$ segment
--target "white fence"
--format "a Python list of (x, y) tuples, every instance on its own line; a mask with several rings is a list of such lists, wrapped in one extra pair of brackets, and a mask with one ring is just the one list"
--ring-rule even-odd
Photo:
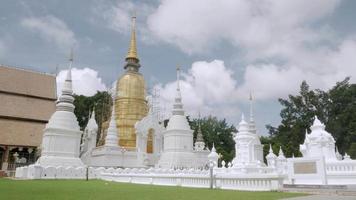
[(36, 165), (28, 165), (30, 166), (20, 167), (16, 168), (16, 172), (15, 177), (21, 179), (84, 179), (88, 178), (93, 179), (99, 178), (101, 173), (106, 170), (104, 169), (106, 168), (96, 168), (88, 167), (90, 168), (82, 167), (68, 167), (60, 166), (56, 167), (50, 166), (44, 167)]
[(344, 161), (328, 162), (326, 164), (326, 169), (327, 173), (350, 172), (352, 172), (356, 173), (356, 161), (352, 160), (348, 161), (342, 160)]
[(211, 178), (208, 170), (171, 170), (149, 169), (147, 170), (127, 169), (124, 170), (119, 169), (101, 173), (101, 179), (109, 181), (156, 185), (171, 186), (193, 187), (200, 188), (209, 188), (212, 180), (214, 189), (215, 188), (240, 190), (257, 191), (265, 191), (280, 190), (283, 186), (282, 181), (283, 183), (282, 177), (275, 174), (231, 174), (227, 173), (219, 174), (214, 174), (213, 178)]
[(282, 188), (282, 177), (272, 173), (260, 174), (235, 174), (231, 171), (226, 169), (222, 171), (216, 168), (213, 177), (210, 176), (209, 170), (187, 169), (180, 170), (152, 168), (148, 169), (138, 168), (127, 168), (123, 169), (105, 168), (101, 167), (97, 168), (89, 167), (90, 168), (82, 167), (62, 167), (64, 166), (54, 167), (50, 166), (44, 167), (37, 165), (31, 165), (27, 167), (20, 167), (16, 169), (16, 178), (29, 179), (84, 179), (88, 176), (89, 179), (101, 179), (109, 181), (156, 185), (169, 186), (195, 187), (198, 188), (209, 188), (212, 182), (213, 188), (243, 190), (254, 191), (267, 191), (278, 190)]

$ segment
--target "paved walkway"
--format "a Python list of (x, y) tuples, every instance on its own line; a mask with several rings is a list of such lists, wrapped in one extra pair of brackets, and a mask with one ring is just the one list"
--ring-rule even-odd
[(311, 196), (298, 197), (283, 199), (284, 200), (356, 200), (356, 196), (346, 196), (330, 195), (309, 195)]

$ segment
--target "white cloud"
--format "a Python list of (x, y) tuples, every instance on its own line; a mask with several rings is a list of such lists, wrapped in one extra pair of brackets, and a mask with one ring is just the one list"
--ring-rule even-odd
[(75, 35), (72, 30), (70, 30), (66, 23), (59, 19), (51, 15), (46, 15), (48, 16), (40, 17), (36, 17), (26, 18), (21, 21), (21, 25), (24, 27), (39, 33), (40, 36), (48, 42), (55, 43), (56, 46), (68, 52), (68, 48), (78, 45), (78, 41), (76, 40)]
[[(217, 60), (210, 62), (201, 61), (193, 63), (188, 73), (183, 74), (180, 83), (183, 101), (187, 115), (198, 116), (199, 111), (204, 115), (208, 115), (213, 113), (221, 117), (227, 118), (236, 115), (239, 111), (236, 105), (232, 106), (235, 99), (230, 97), (236, 92), (236, 82), (233, 78), (232, 71), (226, 68), (223, 61)], [(170, 82), (164, 85), (159, 84), (154, 87), (160, 91), (160, 104), (166, 108), (160, 108), (169, 113), (171, 110), (176, 91), (176, 81)]]
[[(73, 90), (75, 94), (89, 96), (95, 95), (97, 91), (102, 91), (106, 90), (106, 87), (102, 80), (98, 75), (98, 72), (90, 68), (86, 68), (82, 69), (72, 68), (72, 76)], [(61, 90), (67, 74), (68, 70), (63, 70), (58, 73), (56, 80), (57, 82), (57, 95), (61, 95)]]
[(156, 11), (149, 16), (148, 23), (149, 28), (157, 38), (169, 43), (175, 44), (187, 53), (200, 53), (210, 49), (218, 45), (220, 41), (225, 41), (237, 47), (244, 48), (249, 56), (253, 57), (260, 54), (274, 55), (282, 52), (286, 49), (285, 45), (295, 45), (299, 42), (308, 42), (320, 36), (310, 29), (310, 24), (330, 14), (335, 8), (339, 4), (340, 0), (317, 0), (313, 1), (305, 0), (276, 1), (272, 0), (261, 1), (241, 0), (224, 0), (220, 1), (210, 0), (198, 0), (194, 1), (186, 0), (163, 0)]
[[(328, 89), (347, 76), (352, 76), (351, 82), (356, 82), (356, 41), (354, 37), (348, 37), (341, 39), (337, 38), (337, 30), (334, 30), (321, 20), (332, 14), (339, 4), (341, 0), (332, 0), (328, 1), (320, 0), (313, 1), (303, 0), (277, 1), (269, 0), (261, 1), (239, 0), (225, 0), (221, 1), (207, 0), (190, 1), (186, 0), (163, 0), (155, 12), (150, 15), (147, 23), (149, 29), (155, 37), (177, 46), (183, 51), (189, 54), (202, 53), (213, 50), (217, 46), (221, 45), (223, 41), (231, 44), (235, 51), (244, 52), (237, 58), (247, 64), (243, 67), (242, 84), (238, 86), (236, 90), (226, 90), (235, 92), (234, 96), (238, 99), (252, 91), (258, 99), (264, 100), (285, 97), (289, 94), (295, 94), (299, 89), (301, 81), (305, 80), (314, 88)], [(222, 89), (217, 87), (216, 90), (207, 90), (210, 95), (209, 99), (216, 98), (215, 92)], [(213, 77), (206, 84), (214, 84), (217, 79)], [(205, 100), (207, 95), (196, 93), (198, 97), (202, 96)]]
[(244, 76), (244, 83), (238, 88), (238, 93), (245, 93), (249, 90), (253, 90), (257, 98), (262, 99), (272, 99), (280, 97), (285, 97), (289, 94), (294, 94), (299, 91), (299, 87), (302, 81), (305, 80), (314, 88), (324, 89), (328, 89), (335, 85), (335, 83), (342, 80), (347, 77), (351, 77), (351, 82), (356, 83), (356, 40), (346, 39), (335, 50), (327, 49), (319, 49), (314, 52), (309, 52), (310, 55), (306, 54), (298, 57), (303, 60), (300, 62), (293, 62), (298, 64), (296, 65), (279, 66), (274, 64), (257, 64), (247, 66)]
[[(144, 42), (148, 43), (152, 42), (153, 39), (150, 32), (147, 29), (146, 20), (149, 15), (153, 13), (155, 9), (153, 1), (149, 2), (142, 2), (134, 3), (128, 0), (118, 1), (113, 3), (111, 2), (107, 2), (99, 1), (92, 6), (92, 9), (96, 16), (103, 20), (106, 27), (113, 30), (118, 32), (118, 33), (126, 35), (130, 34), (131, 22), (131, 18), (134, 14), (137, 16), (136, 21), (137, 27), (137, 31), (139, 35), (139, 39), (144, 41)], [(98, 23), (98, 19), (94, 19), (94, 23)]]

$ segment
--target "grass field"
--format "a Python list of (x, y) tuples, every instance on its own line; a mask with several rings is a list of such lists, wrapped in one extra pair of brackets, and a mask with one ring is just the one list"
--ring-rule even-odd
[(0, 199), (28, 200), (32, 199), (41, 200), (55, 200), (59, 199), (68, 200), (106, 200), (110, 199), (121, 200), (228, 200), (232, 199), (241, 200), (254, 200), (259, 199), (268, 200), (298, 196), (302, 194), (298, 194), (275, 192), (245, 192), (225, 190), (217, 190), (201, 189), (177, 187), (171, 187), (144, 185), (131, 184), (108, 182), (97, 180), (83, 181), (85, 180), (11, 180), (2, 178), (0, 181)]

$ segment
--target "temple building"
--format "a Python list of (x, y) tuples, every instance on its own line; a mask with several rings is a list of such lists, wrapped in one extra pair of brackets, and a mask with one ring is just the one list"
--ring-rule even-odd
[(27, 165), (33, 163), (37, 159), (38, 148), (41, 144), (43, 130), (51, 115), (55, 111), (56, 91), (56, 79), (55, 75), (47, 74), (38, 72), (0, 65), (0, 153), (0, 175), (5, 175), (5, 171), (9, 176), (15, 169), (15, 167)]
[[(117, 124), (119, 141), (119, 145), (129, 150), (134, 150), (136, 147), (136, 139), (135, 124), (145, 116), (146, 116), (148, 112), (148, 108), (146, 98), (145, 82), (143, 76), (139, 71), (140, 65), (138, 56), (137, 52), (136, 41), (136, 36), (135, 23), (136, 17), (132, 17), (132, 28), (130, 44), (129, 48), (128, 53), (125, 59), (126, 63), (124, 67), (125, 73), (121, 76), (117, 82), (116, 90), (117, 97), (115, 100), (116, 120)], [(152, 151), (152, 146), (150, 146), (148, 151)]]

